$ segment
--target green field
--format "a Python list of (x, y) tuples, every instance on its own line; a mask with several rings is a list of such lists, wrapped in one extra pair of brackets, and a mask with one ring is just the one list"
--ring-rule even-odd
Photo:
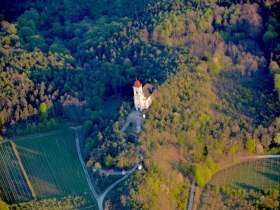
[(221, 186), (236, 188), (249, 189), (258, 190), (262, 190), (268, 188), (274, 188), (278, 189), (280, 185), (280, 158), (274, 158), (272, 159), (262, 159), (254, 161), (246, 162), (241, 163), (236, 166), (223, 170), (217, 173), (212, 179), (210, 183), (211, 185), (218, 186), (223, 187)]
[(74, 130), (68, 129), (59, 130), (26, 137), (17, 138), (15, 141), (22, 162), (38, 199), (42, 199), (53, 198), (53, 197), (60, 198), (67, 196), (82, 196), (86, 198), (88, 202), (87, 205), (95, 205), (95, 201), (91, 196), (89, 188), (81, 165), (79, 161), (75, 143), (75, 139)]
[(32, 195), (21, 169), (19, 165), (19, 163), (14, 153), (10, 142), (6, 142), (1, 144), (0, 145), (0, 198), (9, 203), (12, 203), (19, 202), (32, 199)]

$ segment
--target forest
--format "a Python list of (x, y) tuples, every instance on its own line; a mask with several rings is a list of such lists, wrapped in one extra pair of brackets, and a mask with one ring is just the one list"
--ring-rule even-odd
[[(122, 120), (132, 108), (132, 85), (136, 78), (145, 83), (156, 85), (155, 100), (149, 112), (143, 130), (139, 137), (145, 170), (139, 172), (117, 189), (115, 194), (110, 196), (109, 209), (159, 209), (164, 206), (168, 209), (184, 209), (187, 204), (191, 179), (196, 178), (198, 186), (203, 187), (219, 169), (219, 163), (226, 159), (230, 159), (247, 154), (278, 153), (280, 144), (280, 102), (280, 43), (279, 2), (271, 0), (232, 1), (226, 0), (145, 0), (141, 1), (133, 0), (57, 0), (29, 0), (12, 2), (4, 0), (0, 12), (0, 140), (20, 135), (55, 129), (62, 123), (70, 121), (78, 125), (83, 125), (84, 135), (84, 159), (93, 161), (97, 168), (120, 169), (131, 167), (135, 160), (134, 154), (136, 142), (120, 132)], [(107, 111), (108, 100), (117, 95), (124, 101), (113, 111)]]

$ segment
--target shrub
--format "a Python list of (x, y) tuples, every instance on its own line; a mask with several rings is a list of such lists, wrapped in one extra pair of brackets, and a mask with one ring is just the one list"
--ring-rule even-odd
[(276, 143), (278, 145), (280, 145), (280, 133), (277, 133), (274, 138), (273, 140), (275, 144)]
[(101, 169), (101, 164), (98, 162), (97, 161), (94, 165), (94, 167), (96, 170)]
[(108, 168), (110, 168), (114, 161), (114, 159), (111, 155), (107, 155), (109, 156), (106, 156), (105, 161), (105, 166)]
[(0, 199), (0, 209), (3, 210), (9, 210), (9, 205), (5, 203), (5, 202)]
[(247, 138), (246, 145), (245, 146), (247, 151), (251, 153), (254, 153), (256, 150), (256, 140), (251, 138), (249, 138), (248, 140)]

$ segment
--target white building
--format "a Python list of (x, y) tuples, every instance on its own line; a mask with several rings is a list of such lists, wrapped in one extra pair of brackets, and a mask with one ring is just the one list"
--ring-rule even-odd
[(133, 87), (134, 95), (134, 101), (135, 109), (138, 110), (143, 111), (141, 110), (148, 109), (151, 105), (154, 97), (153, 96), (153, 92), (154, 88), (152, 85), (148, 84), (146, 84), (142, 89), (142, 85), (140, 81), (138, 80), (136, 80)]

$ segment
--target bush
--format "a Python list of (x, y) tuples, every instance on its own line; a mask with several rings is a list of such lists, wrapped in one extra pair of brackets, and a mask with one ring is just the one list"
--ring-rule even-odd
[(44, 120), (48, 118), (48, 114), (47, 105), (45, 102), (42, 102), (39, 107), (40, 115), (41, 119)]
[(278, 62), (272, 61), (271, 60), (269, 67), (270, 72), (272, 75), (279, 74), (280, 72), (280, 68), (278, 64), (276, 63)]
[(0, 199), (0, 209), (3, 210), (9, 210), (9, 205), (5, 203), (5, 202)]
[(247, 151), (251, 153), (254, 153), (256, 150), (256, 140), (251, 138), (249, 138), (248, 140), (247, 138), (246, 145), (245, 146)]
[(114, 159), (111, 155), (107, 155), (109, 156), (106, 156), (105, 161), (105, 166), (108, 168), (110, 168), (114, 161)]
[(278, 145), (280, 145), (280, 133), (277, 133), (274, 138), (273, 140), (275, 144), (276, 143)]
[(84, 124), (83, 128), (84, 128), (85, 133), (88, 134), (91, 132), (91, 127), (92, 129), (93, 124), (91, 120), (87, 120)]
[(280, 90), (280, 74), (275, 74), (274, 80), (274, 84), (275, 92), (276, 90), (279, 94)]
[(98, 170), (101, 169), (101, 164), (98, 162), (97, 161), (94, 165), (94, 169)]
[(196, 164), (194, 169), (195, 177), (196, 182), (198, 186), (203, 187), (206, 183), (211, 178), (212, 174), (210, 170), (205, 166), (202, 166), (198, 164)]

